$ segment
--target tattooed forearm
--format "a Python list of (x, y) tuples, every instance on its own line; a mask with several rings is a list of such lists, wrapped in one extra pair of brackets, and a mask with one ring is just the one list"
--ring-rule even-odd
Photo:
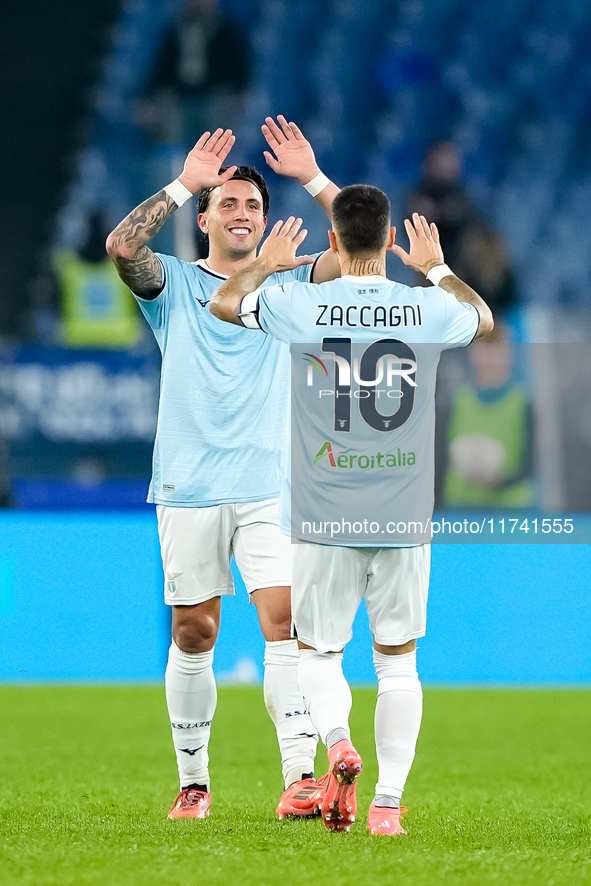
[(107, 252), (113, 261), (122, 280), (137, 294), (147, 294), (159, 292), (163, 284), (161, 267), (156, 257), (146, 244), (160, 229), (169, 216), (177, 209), (177, 205), (165, 191), (161, 190), (138, 206), (112, 231), (107, 240)]
[(161, 265), (156, 256), (147, 246), (141, 246), (131, 259), (120, 255), (112, 258), (120, 277), (132, 291), (140, 295), (157, 294), (162, 288), (164, 282)]
[(458, 301), (472, 304), (478, 308), (484, 303), (480, 296), (469, 286), (455, 275), (445, 276), (440, 282), (439, 287), (454, 295)]
[(478, 338), (490, 332), (494, 327), (494, 322), (492, 312), (484, 300), (480, 297), (478, 293), (457, 277), (454, 275), (443, 277), (438, 286), (454, 295), (458, 301), (470, 304), (477, 308), (480, 319), (479, 326), (475, 337)]
[(268, 266), (264, 256), (259, 256), (250, 265), (235, 273), (218, 288), (211, 298), (209, 309), (219, 319), (239, 325), (243, 325), (238, 315), (239, 307), (243, 297), (248, 293), (256, 291), (273, 272), (273, 268)]
[(149, 198), (137, 207), (123, 219), (109, 236), (107, 243), (109, 254), (123, 255), (131, 259), (139, 247), (147, 243), (160, 229), (169, 216), (177, 209), (177, 205), (165, 191), (161, 190), (155, 195)]

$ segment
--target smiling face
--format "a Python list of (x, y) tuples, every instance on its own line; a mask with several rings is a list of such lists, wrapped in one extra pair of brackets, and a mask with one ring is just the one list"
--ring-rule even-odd
[(263, 236), (267, 221), (263, 214), (263, 201), (261, 193), (252, 182), (236, 179), (232, 179), (212, 192), (207, 210), (198, 215), (198, 224), (203, 233), (208, 234), (211, 250), (226, 259), (235, 260), (243, 259), (256, 250)]

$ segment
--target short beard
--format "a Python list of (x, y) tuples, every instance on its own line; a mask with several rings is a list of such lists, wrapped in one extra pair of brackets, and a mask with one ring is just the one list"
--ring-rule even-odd
[(246, 257), (254, 251), (256, 251), (257, 247), (251, 248), (238, 249), (229, 247), (227, 252), (228, 258), (234, 261), (242, 259)]

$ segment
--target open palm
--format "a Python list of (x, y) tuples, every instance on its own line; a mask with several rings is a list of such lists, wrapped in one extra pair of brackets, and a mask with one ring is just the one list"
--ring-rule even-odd
[(412, 221), (406, 218), (404, 222), (410, 246), (408, 253), (395, 242), (391, 247), (391, 251), (395, 253), (402, 261), (406, 265), (421, 273), (427, 274), (431, 268), (445, 262), (440, 242), (438, 230), (434, 223), (429, 224), (425, 217), (413, 212)]
[(233, 166), (220, 175), (219, 171), (236, 140), (231, 130), (224, 130), (220, 128), (212, 134), (205, 132), (187, 156), (182, 173), (178, 180), (193, 193), (203, 187), (217, 187), (223, 184), (231, 178), (237, 167)]
[(262, 127), (263, 134), (273, 153), (265, 150), (264, 155), (267, 163), (278, 174), (298, 179), (303, 183), (307, 183), (316, 176), (319, 170), (311, 144), (305, 137), (297, 125), (292, 122), (288, 123), (285, 117), (278, 115), (276, 124), (272, 117), (267, 117)]

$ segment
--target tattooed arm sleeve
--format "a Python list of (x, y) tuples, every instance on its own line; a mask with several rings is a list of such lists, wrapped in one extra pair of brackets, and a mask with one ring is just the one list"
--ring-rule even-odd
[(164, 284), (163, 270), (156, 256), (146, 244), (160, 229), (169, 216), (177, 209), (177, 205), (165, 191), (161, 190), (134, 209), (129, 215), (125, 217), (109, 235), (106, 244), (107, 251), (121, 278), (133, 292), (145, 298), (155, 298), (161, 291)]

